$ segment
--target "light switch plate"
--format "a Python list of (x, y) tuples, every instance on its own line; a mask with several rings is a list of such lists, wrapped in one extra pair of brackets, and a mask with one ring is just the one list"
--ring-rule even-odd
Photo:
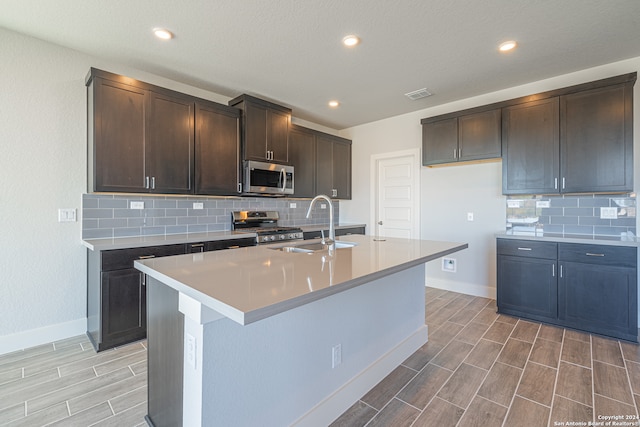
[(617, 208), (615, 207), (601, 207), (600, 210), (600, 218), (603, 219), (617, 219)]
[(58, 221), (61, 222), (76, 222), (76, 210), (74, 209), (59, 209), (58, 212)]
[(520, 208), (522, 200), (507, 200), (507, 207), (510, 208)]
[(144, 202), (142, 201), (130, 201), (130, 209), (139, 210), (144, 209)]

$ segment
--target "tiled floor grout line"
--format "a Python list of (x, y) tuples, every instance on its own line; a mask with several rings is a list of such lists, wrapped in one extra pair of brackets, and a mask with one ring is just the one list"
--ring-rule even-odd
[[(512, 397), (508, 406), (508, 410), (503, 420), (502, 425), (504, 427), (506, 427), (506, 422), (508, 418), (516, 396), (517, 396), (517, 389), (521, 382), (526, 368), (526, 362), (524, 366), (521, 370), (519, 378), (515, 389)], [(496, 358), (495, 364), (504, 350), (509, 339), (511, 339), (513, 334), (516, 330), (519, 323), (521, 322), (519, 318), (511, 331), (505, 342), (501, 351)], [(527, 362), (531, 354), (532, 348), (533, 350), (533, 345), (532, 345), (528, 355)]]
[[(555, 374), (554, 384), (551, 402), (551, 408), (549, 412), (548, 425), (552, 424), (551, 423), (553, 412), (553, 406), (555, 402), (556, 398), (556, 393), (557, 387), (560, 371), (560, 362), (562, 358), (562, 354), (564, 347), (564, 343), (565, 331), (563, 328), (562, 333), (562, 338), (560, 344), (560, 348), (558, 358), (555, 362), (556, 376)], [(534, 343), (534, 347), (538, 339), (544, 339), (537, 337)]]
[(594, 370), (593, 347), (593, 341), (591, 336), (589, 336), (590, 363), (592, 392), (591, 395), (592, 419), (595, 422), (596, 415), (595, 396), (595, 374)]

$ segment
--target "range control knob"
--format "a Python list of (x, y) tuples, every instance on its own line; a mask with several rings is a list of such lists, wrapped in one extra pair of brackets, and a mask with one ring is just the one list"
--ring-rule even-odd
[(272, 241), (276, 240), (275, 239), (275, 237), (276, 236), (273, 235), (269, 236), (269, 239)]
[(281, 234), (280, 236), (279, 234), (279, 239), (281, 240), (285, 240), (286, 238), (287, 237), (283, 234)]

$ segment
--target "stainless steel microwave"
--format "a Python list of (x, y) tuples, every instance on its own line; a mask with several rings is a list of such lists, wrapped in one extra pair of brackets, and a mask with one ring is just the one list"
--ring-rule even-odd
[(294, 192), (294, 166), (255, 161), (244, 161), (244, 193), (249, 194), (268, 195), (277, 196), (292, 195)]

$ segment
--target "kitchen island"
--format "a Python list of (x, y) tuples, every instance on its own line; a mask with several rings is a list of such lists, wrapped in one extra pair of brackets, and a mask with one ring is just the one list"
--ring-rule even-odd
[(148, 421), (157, 426), (327, 425), (427, 341), (427, 328), (424, 322), (425, 263), (466, 248), (468, 244), (390, 238), (378, 240), (370, 236), (352, 235), (344, 238), (357, 245), (336, 250), (332, 258), (324, 251), (301, 253), (280, 251), (275, 244), (225, 251), (183, 255), (135, 262), (135, 267), (147, 275), (149, 384)]

